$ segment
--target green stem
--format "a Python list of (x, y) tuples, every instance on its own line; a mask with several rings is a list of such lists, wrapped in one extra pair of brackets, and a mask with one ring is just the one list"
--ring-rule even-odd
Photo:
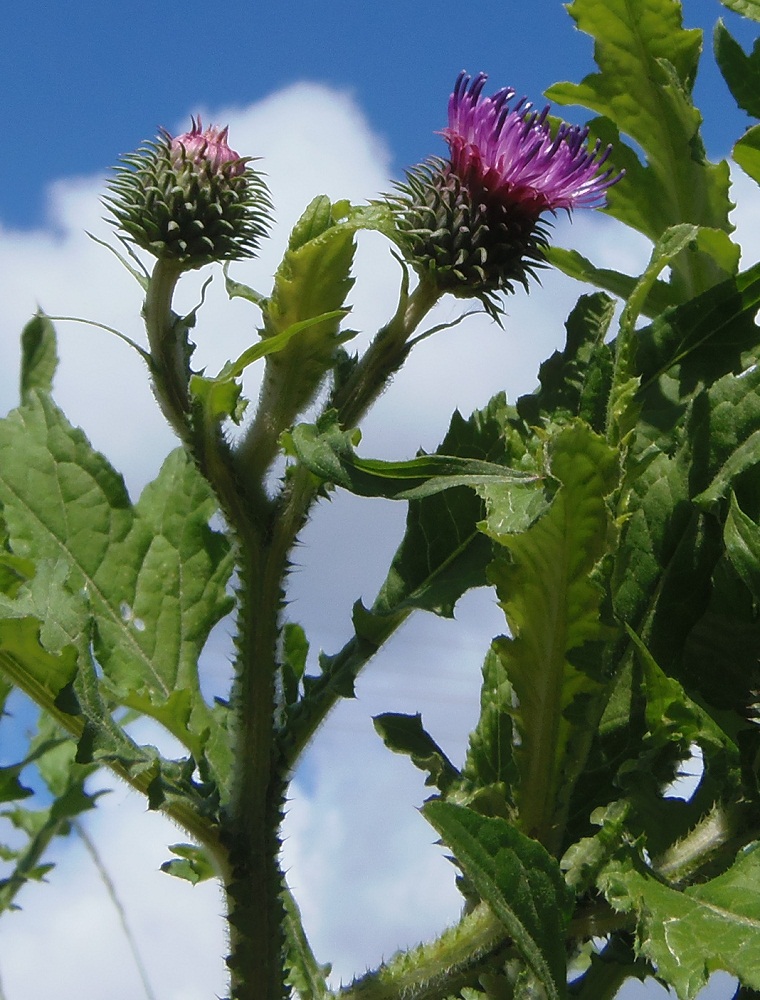
[(281, 1000), (287, 993), (282, 965), (284, 908), (281, 900), (282, 878), (278, 863), (280, 827), (284, 785), (274, 750), (276, 651), (283, 565), (272, 551), (253, 551), (242, 543), (241, 583), (238, 628), (238, 653), (231, 705), (234, 751), (232, 792), (224, 823), (224, 840), (229, 850), (231, 877), (226, 887), (229, 911), (231, 991), (232, 1000)]
[[(731, 857), (742, 843), (733, 843), (733, 839), (741, 827), (740, 812), (737, 807), (728, 807), (718, 803), (683, 839), (672, 845), (661, 855), (653, 860), (653, 866), (657, 873), (672, 883), (681, 883), (693, 880), (696, 873), (700, 871), (730, 844)], [(741, 842), (746, 842), (744, 836)]]
[(189, 356), (186, 326), (172, 310), (172, 298), (181, 270), (170, 263), (158, 261), (151, 276), (144, 307), (155, 393), (164, 414), (193, 457), (215, 493), (237, 543), (236, 561), (240, 579), (236, 671), (230, 703), (230, 729), (234, 752), (230, 797), (221, 817), (219, 837), (224, 853), (224, 874), (230, 934), (231, 997), (236, 1000), (282, 1000), (287, 991), (284, 981), (282, 880), (278, 865), (283, 779), (274, 751), (276, 653), (282, 585), (287, 563), (286, 556), (293, 539), (277, 531), (273, 505), (266, 499), (263, 487), (227, 445), (217, 424), (207, 425), (201, 412), (193, 409), (189, 388)]
[(421, 946), (409, 952), (400, 953), (376, 971), (369, 973), (340, 992), (338, 1000), (437, 1000), (456, 995), (465, 986), (478, 986), (480, 975), (509, 945), (502, 925), (485, 904), (480, 904), (453, 928), (449, 928), (435, 941)]
[(162, 412), (174, 430), (183, 442), (188, 443), (190, 400), (188, 389), (189, 370), (186, 329), (180, 318), (172, 312), (171, 304), (176, 285), (182, 273), (182, 267), (174, 262), (158, 259), (149, 280), (143, 309), (143, 313), (151, 354), (151, 373), (154, 384), (154, 392)]
[(396, 314), (387, 325), (380, 330), (344, 385), (337, 389), (330, 404), (339, 412), (341, 423), (344, 427), (356, 426), (385, 388), (392, 377), (402, 366), (409, 352), (409, 339), (424, 318), (441, 297), (441, 291), (431, 283), (422, 280), (409, 296), (402, 288), (402, 296)]
[[(646, 961), (635, 957), (632, 946), (616, 935), (610, 941), (600, 954), (592, 959), (592, 964), (585, 974), (569, 986), (568, 994), (576, 1000), (614, 1000), (618, 995), (620, 988), (626, 980), (632, 977), (642, 979), (647, 975), (651, 975), (653, 970)], [(632, 938), (631, 934), (627, 931), (625, 937)]]
[[(40, 684), (35, 682), (25, 670), (19, 668), (13, 656), (8, 653), (0, 652), (0, 670), (21, 690), (40, 706), (45, 715), (51, 718), (78, 742), (82, 737), (85, 727), (85, 715), (69, 715), (57, 707), (54, 696)], [(161, 811), (187, 832), (192, 839), (206, 848), (218, 864), (222, 864), (217, 832), (213, 825), (189, 805), (176, 801), (160, 805)], [(153, 772), (146, 768), (143, 773), (133, 774), (123, 765), (114, 760), (99, 762), (137, 791), (149, 798)], [(130, 755), (139, 761), (144, 751), (114, 722), (110, 722), (113, 729), (118, 732), (118, 736), (131, 751)], [(103, 724), (98, 716), (87, 719), (95, 727)], [(149, 756), (145, 763), (151, 763)]]
[(351, 687), (363, 668), (379, 649), (411, 614), (411, 608), (389, 617), (381, 634), (376, 635), (374, 643), (355, 634), (340, 651), (325, 662), (320, 676), (314, 680), (309, 692), (309, 699), (298, 702), (292, 709), (283, 741), (283, 750), (288, 768), (292, 769), (322, 723), (331, 710)]

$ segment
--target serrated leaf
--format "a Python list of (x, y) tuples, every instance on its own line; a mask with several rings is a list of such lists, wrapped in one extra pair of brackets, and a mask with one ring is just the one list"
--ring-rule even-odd
[[(362, 223), (347, 220), (341, 206), (333, 206), (327, 196), (319, 196), (312, 201), (294, 227), (285, 255), (276, 272), (272, 293), (264, 305), (264, 324), (261, 333), (264, 340), (280, 335), (301, 325), (300, 332), (279, 350), (268, 356), (261, 397), (277, 412), (277, 426), (284, 431), (311, 401), (325, 375), (335, 364), (339, 347), (353, 332), (339, 332), (340, 317), (346, 313), (345, 300), (353, 285), (350, 274), (355, 251), (355, 236)], [(332, 318), (314, 321), (328, 314)]]
[(521, 534), (494, 536), (499, 545), (488, 571), (513, 638), (502, 637), (493, 643), (517, 695), (515, 714), (521, 741), (515, 753), (521, 774), (518, 802), (521, 822), (546, 844), (561, 836), (564, 809), (585, 754), (580, 745), (590, 740), (587, 714), (603, 689), (600, 663), (581, 665), (579, 657), (587, 644), (607, 641), (613, 632), (599, 619), (603, 592), (590, 575), (609, 545), (611, 525), (605, 499), (618, 484), (618, 453), (586, 426), (578, 421), (556, 434), (550, 445), (550, 473), (562, 484), (548, 511)]
[(740, 45), (732, 36), (720, 18), (715, 26), (713, 38), (714, 53), (724, 79), (739, 107), (753, 117), (760, 118), (760, 39), (755, 42), (751, 55), (747, 56)]
[[(720, 555), (718, 523), (702, 516), (701, 510), (716, 511), (721, 500), (751, 468), (756, 460), (755, 434), (760, 423), (760, 408), (757, 401), (758, 373), (754, 367), (745, 368), (747, 358), (757, 352), (758, 329), (753, 320), (760, 301), (760, 270), (756, 267), (667, 314), (637, 334), (636, 373), (643, 383), (636, 399), (639, 407), (638, 436), (628, 455), (630, 489), (614, 580), (616, 611), (642, 638), (659, 664), (669, 673), (677, 669), (686, 636), (699, 618), (710, 591), (713, 568)], [(680, 582), (686, 572), (693, 583), (687, 596)]]
[(384, 713), (373, 718), (374, 727), (387, 747), (394, 752), (408, 756), (416, 767), (429, 774), (424, 784), (437, 787), (441, 792), (445, 792), (459, 777), (459, 772), (438, 745), (423, 727), (421, 714), (407, 715), (396, 713)]
[(758, 331), (753, 319), (760, 305), (760, 264), (755, 266), (658, 318), (646, 329), (639, 331), (636, 352), (636, 367), (645, 391), (648, 385), (675, 366), (688, 363), (692, 392), (728, 372), (739, 373), (745, 367), (742, 360), (745, 352), (754, 351), (758, 342)]
[(638, 950), (654, 963), (660, 977), (674, 987), (680, 1000), (693, 1000), (713, 972), (720, 969), (738, 977), (741, 982), (754, 989), (760, 989), (760, 850), (754, 845), (739, 854), (735, 863), (727, 872), (701, 885), (691, 886), (680, 892), (665, 885), (629, 858), (609, 865), (600, 877), (600, 887), (616, 910), (636, 913), (638, 922)]
[[(592, 132), (614, 147), (613, 162), (626, 170), (626, 179), (609, 191), (609, 213), (656, 241), (670, 226), (687, 223), (722, 231), (724, 236), (708, 250), (681, 255), (673, 261), (671, 284), (677, 300), (682, 301), (736, 272), (738, 249), (729, 242), (728, 164), (712, 165), (706, 160), (699, 132), (701, 118), (691, 99), (702, 42), (700, 30), (683, 30), (681, 6), (671, 0), (613, 0), (602, 5), (593, 0), (575, 0), (568, 9), (580, 29), (595, 37), (595, 58), (600, 72), (588, 76), (578, 85), (562, 83), (548, 89), (547, 99), (562, 104), (579, 104), (607, 118), (593, 123)], [(620, 133), (630, 136), (644, 151), (648, 162), (644, 167), (633, 151), (621, 146)]]
[[(457, 601), (468, 589), (486, 584), (486, 567), (491, 557), (491, 542), (477, 527), (485, 512), (483, 500), (476, 494), (489, 491), (459, 487), (410, 502), (405, 536), (393, 560), (387, 576), (370, 610), (357, 606), (355, 615), (359, 631), (336, 655), (321, 658), (322, 677), (306, 678), (307, 695), (293, 710), (288, 726), (297, 754), (331, 705), (340, 697), (352, 697), (355, 677), (375, 652), (416, 608), (451, 617)], [(474, 412), (467, 421), (456, 411), (438, 453), (535, 470), (536, 466), (521, 437), (512, 428), (509, 421), (517, 417), (513, 408), (507, 406), (503, 393), (496, 395), (484, 410)], [(546, 507), (542, 489), (506, 483), (498, 492), (503, 511), (511, 505), (510, 530), (521, 530)], [(533, 496), (533, 500), (520, 505), (514, 497)]]
[[(102, 456), (93, 451), (82, 432), (74, 429), (49, 399), (39, 396), (0, 423), (0, 491), (12, 546), (15, 553), (65, 568), (66, 588), (85, 592), (90, 606), (78, 609), (83, 616), (96, 616), (95, 649), (113, 698), (153, 713), (200, 759), (204, 741), (217, 726), (200, 694), (196, 661), (211, 628), (230, 607), (225, 587), (232, 565), (227, 540), (209, 528), (208, 520), (216, 507), (209, 490), (182, 450), (169, 455), (156, 482), (148, 487), (133, 509), (121, 479)], [(70, 629), (80, 635), (89, 628), (82, 620)], [(189, 696), (192, 711), (190, 727), (186, 709)]]
[(514, 703), (513, 690), (503, 663), (493, 650), (489, 650), (483, 663), (479, 718), (475, 729), (470, 734), (466, 761), (462, 771), (463, 782), (474, 788), (498, 787), (502, 792), (505, 806), (514, 806), (515, 791), (518, 778), (517, 767), (514, 757), (514, 738), (513, 717)]
[(55, 328), (51, 322), (43, 313), (38, 313), (23, 329), (21, 337), (21, 347), (22, 351), (20, 385), (22, 402), (27, 402), (32, 391), (37, 390), (50, 393), (58, 362)]
[(464, 807), (441, 801), (430, 801), (422, 807), (423, 814), (452, 850), (458, 863), (483, 899), (502, 923), (525, 962), (544, 988), (549, 1000), (561, 1000), (566, 994), (566, 964), (564, 934), (574, 903), (574, 895), (565, 883), (557, 863), (539, 843), (525, 836), (501, 818), (486, 818)]

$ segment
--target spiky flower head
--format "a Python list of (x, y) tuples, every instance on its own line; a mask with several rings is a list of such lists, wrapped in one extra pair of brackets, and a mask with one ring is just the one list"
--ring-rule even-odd
[(116, 224), (131, 241), (161, 259), (175, 261), (186, 270), (212, 262), (252, 257), (269, 228), (271, 202), (263, 177), (251, 167), (251, 158), (240, 157), (228, 144), (228, 129), (211, 126), (204, 130), (199, 116), (187, 133), (174, 137), (163, 131), (155, 141), (146, 143), (134, 153), (123, 157), (109, 186), (110, 194), (104, 201)]
[(506, 87), (489, 97), (482, 96), (487, 77), (481, 73), (473, 79), (463, 71), (459, 76), (449, 101), (448, 126), (442, 133), (449, 146), (449, 159), (433, 158), (407, 172), (407, 179), (389, 200), (395, 213), (400, 239), (418, 273), (426, 275), (442, 289), (462, 296), (479, 296), (490, 313), (499, 314), (496, 292), (513, 290), (514, 281), (525, 285), (543, 261), (548, 236), (543, 214), (581, 207), (603, 207), (607, 189), (620, 178), (611, 169), (601, 170), (611, 151), (598, 143), (588, 149), (588, 130), (562, 123), (554, 133), (548, 121), (549, 107), (538, 114), (524, 98), (511, 105), (516, 91)]

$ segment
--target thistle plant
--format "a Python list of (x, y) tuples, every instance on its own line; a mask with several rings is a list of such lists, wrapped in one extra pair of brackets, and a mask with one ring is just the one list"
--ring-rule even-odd
[[(230, 1000), (567, 1000), (612, 1000), (627, 979), (652, 976), (692, 1000), (716, 968), (734, 975), (742, 999), (760, 990), (760, 750), (757, 709), (760, 680), (760, 331), (760, 264), (741, 270), (729, 220), (728, 167), (706, 159), (691, 91), (700, 54), (699, 34), (684, 30), (676, 0), (574, 0), (569, 13), (596, 41), (597, 74), (547, 92), (557, 104), (583, 104), (599, 116), (586, 128), (554, 123), (507, 88), (485, 97), (485, 74), (457, 78), (443, 135), (450, 155), (414, 166), (392, 194), (362, 207), (318, 195), (298, 220), (266, 296), (224, 272), (226, 291), (249, 302), (259, 324), (251, 344), (215, 374), (192, 369), (194, 339), (202, 336), (202, 307), (182, 316), (174, 310), (175, 289), (188, 270), (250, 258), (268, 235), (272, 206), (261, 174), (229, 147), (227, 129), (194, 122), (183, 136), (165, 135), (123, 159), (105, 199), (121, 243), (115, 250), (140, 284), (147, 347), (135, 344), (179, 445), (135, 504), (117, 473), (52, 401), (56, 348), (52, 321), (37, 315), (24, 330), (20, 406), (0, 422), (0, 705), (16, 685), (41, 706), (39, 731), (23, 758), (0, 771), (2, 800), (23, 799), (22, 771), (34, 763), (51, 791), (53, 805), (6, 813), (29, 842), (3, 851), (11, 870), (0, 886), (0, 909), (9, 909), (42, 864), (50, 841), (95, 803), (94, 772), (109, 768), (185, 831), (163, 870), (192, 882), (215, 877), (225, 892)], [(502, 636), (485, 636), (481, 712), (463, 761), (450, 761), (418, 715), (384, 713), (373, 720), (380, 739), (425, 773), (430, 794), (421, 811), (454, 860), (463, 897), (461, 920), (434, 940), (400, 953), (347, 985), (336, 985), (313, 953), (281, 864), (281, 822), (289, 786), (304, 750), (372, 658), (382, 670), (383, 646), (413, 613), (452, 615), (459, 598), (473, 587), (491, 587), (506, 619)], [(592, 284), (567, 318), (565, 346), (540, 366), (538, 388), (511, 403), (500, 393), (467, 419), (456, 411), (436, 453), (390, 462), (366, 458), (359, 450), (361, 422), (410, 354), (446, 330), (430, 313), (445, 294), (466, 299), (504, 323), (505, 297), (547, 265)], [(351, 633), (340, 650), (315, 657), (288, 606), (292, 555), (311, 513), (337, 489), (408, 504), (406, 531), (374, 603), (354, 605)], [(551, 244), (547, 216), (596, 207), (650, 239), (652, 259), (641, 275), (620, 274)], [(357, 235), (365, 229), (383, 233), (401, 268), (398, 300), (361, 354), (350, 354), (349, 303)], [(234, 614), (235, 674), (228, 694), (210, 703), (202, 694), (198, 660), (211, 630), (230, 610)], [(716, 57), (742, 108), (757, 111), (742, 80), (757, 77), (759, 50), (747, 57), (719, 25)], [(142, 715), (164, 727), (183, 747), (175, 759), (133, 739), (129, 723)], [(687, 800), (667, 790), (698, 751), (704, 772)], [(756, 125), (735, 145), (735, 160), (758, 181)], [(253, 364), (263, 368), (258, 402), (244, 399), (242, 377)]]

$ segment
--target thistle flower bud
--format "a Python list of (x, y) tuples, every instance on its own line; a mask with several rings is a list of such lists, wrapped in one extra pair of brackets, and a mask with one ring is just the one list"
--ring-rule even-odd
[(210, 262), (252, 257), (268, 230), (271, 203), (264, 179), (250, 166), (251, 158), (241, 158), (227, 143), (227, 128), (210, 127), (203, 130), (200, 118), (192, 120), (192, 130), (174, 138), (164, 131), (155, 141), (146, 143), (134, 153), (123, 157), (109, 186), (110, 194), (104, 201), (117, 226), (133, 242), (160, 259), (175, 261), (185, 269), (196, 268)]
[(462, 72), (449, 101), (448, 126), (442, 133), (449, 145), (450, 159), (433, 158), (407, 172), (406, 183), (396, 184), (397, 193), (387, 199), (395, 215), (400, 242), (416, 270), (443, 290), (463, 297), (478, 297), (494, 317), (501, 311), (495, 293), (512, 290), (515, 281), (524, 285), (542, 264), (548, 231), (541, 214), (582, 207), (602, 207), (607, 189), (623, 176), (600, 171), (611, 149), (600, 150), (600, 143), (587, 150), (588, 130), (561, 124), (553, 135), (547, 120), (549, 107), (537, 114), (524, 99), (509, 107), (516, 91), (506, 87), (490, 97), (481, 96), (487, 77), (480, 73), (474, 80)]

